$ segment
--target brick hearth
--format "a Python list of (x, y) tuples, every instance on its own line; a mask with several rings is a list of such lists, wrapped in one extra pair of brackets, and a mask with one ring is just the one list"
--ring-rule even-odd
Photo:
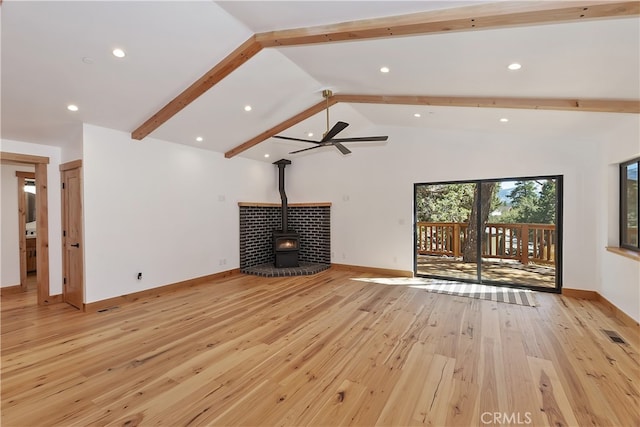
[(300, 234), (300, 246), (299, 255), (300, 267), (288, 269), (277, 269), (273, 266), (274, 258), (272, 239), (272, 231), (281, 228), (281, 204), (251, 203), (239, 203), (240, 219), (240, 270), (244, 273), (270, 277), (314, 274), (329, 268), (331, 256), (330, 235), (330, 203), (319, 203), (289, 204), (288, 215), (289, 229)]

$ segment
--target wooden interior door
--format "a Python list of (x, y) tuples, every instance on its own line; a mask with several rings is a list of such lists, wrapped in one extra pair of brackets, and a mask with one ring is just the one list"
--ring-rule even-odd
[(80, 166), (72, 169), (63, 170), (61, 175), (62, 183), (63, 260), (63, 300), (69, 304), (79, 309), (83, 308), (84, 295), (83, 288), (84, 281), (83, 276), (83, 249), (82, 226), (82, 192)]

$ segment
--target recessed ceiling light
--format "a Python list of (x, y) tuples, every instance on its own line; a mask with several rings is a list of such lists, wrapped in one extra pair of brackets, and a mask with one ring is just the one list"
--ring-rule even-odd
[(248, 112), (252, 110), (252, 109), (251, 105), (247, 105), (244, 107), (244, 111)]
[(518, 70), (522, 68), (522, 65), (518, 63), (513, 63), (509, 65), (508, 64), (508, 69), (513, 71)]
[(197, 142), (201, 142), (203, 141), (203, 137), (199, 136), (197, 138), (196, 136), (196, 140)]
[(422, 116), (421, 115), (420, 113), (414, 113), (414, 117), (418, 118)]
[(92, 64), (94, 63), (94, 59), (90, 57), (83, 57), (82, 60), (83, 63), (88, 64)]
[(269, 158), (271, 156), (268, 154), (264, 154), (265, 159), (266, 158)]
[(501, 122), (505, 123), (509, 121), (509, 119), (507, 118), (500, 118), (500, 122)]
[(309, 137), (313, 137), (314, 133), (313, 135), (313, 132), (308, 132), (307, 135)]
[(119, 58), (123, 58), (127, 55), (126, 54), (123, 49), (117, 48), (112, 51), (112, 53), (113, 55)]
[(71, 104), (67, 106), (67, 108), (70, 112), (71, 111), (75, 112), (79, 110), (78, 106), (74, 105), (75, 104)]
[(380, 72), (383, 73), (389, 73), (390, 71), (390, 69), (388, 67), (384, 66), (380, 68)]

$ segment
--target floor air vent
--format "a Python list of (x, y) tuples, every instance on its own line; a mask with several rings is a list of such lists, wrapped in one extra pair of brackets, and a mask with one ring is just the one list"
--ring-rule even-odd
[(617, 332), (609, 330), (603, 330), (605, 329), (601, 330), (609, 337), (612, 342), (622, 344), (626, 344), (626, 342), (619, 336)]

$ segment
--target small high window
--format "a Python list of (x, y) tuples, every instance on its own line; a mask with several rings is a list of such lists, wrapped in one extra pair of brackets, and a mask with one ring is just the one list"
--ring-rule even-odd
[(620, 164), (620, 247), (640, 251), (640, 237), (638, 223), (638, 218), (640, 209), (639, 184), (638, 175), (640, 163), (640, 158), (637, 158)]

